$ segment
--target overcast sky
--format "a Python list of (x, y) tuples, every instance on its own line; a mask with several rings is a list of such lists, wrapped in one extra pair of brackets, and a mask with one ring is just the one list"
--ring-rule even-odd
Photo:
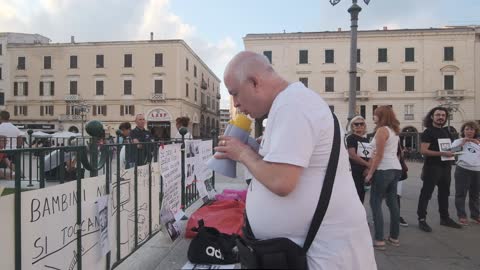
[[(149, 39), (149, 33), (154, 32), (156, 39), (184, 39), (218, 76), (223, 80), (223, 69), (230, 58), (237, 52), (244, 48), (242, 38), (249, 33), (320, 31), (335, 30), (339, 27), (348, 30), (350, 23), (347, 10), (353, 1), (343, 0), (335, 6), (331, 6), (328, 0), (195, 0), (0, 0), (0, 32), (14, 32), (37, 33), (48, 37), (54, 42), (68, 42), (73, 34), (77, 42), (123, 40), (136, 40)], [(480, 25), (480, 0), (371, 0), (369, 6), (358, 0), (363, 9), (360, 15), (359, 29), (380, 29), (385, 25), (391, 29), (406, 28), (441, 27), (447, 25)], [(222, 83), (222, 107), (228, 107), (228, 93)]]

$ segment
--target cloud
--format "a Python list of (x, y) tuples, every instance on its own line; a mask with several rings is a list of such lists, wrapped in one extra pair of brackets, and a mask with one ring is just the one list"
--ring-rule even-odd
[[(151, 31), (156, 39), (184, 39), (218, 77), (223, 81), (223, 69), (227, 62), (237, 52), (237, 46), (232, 38), (226, 37), (217, 41), (209, 41), (203, 38), (195, 26), (184, 22), (182, 18), (173, 13), (170, 7), (170, 0), (100, 0), (41, 0), (37, 1), (25, 0), (0, 0), (0, 32), (13, 32), (36, 33), (46, 36), (54, 42), (69, 42), (70, 36), (74, 35), (77, 42), (98, 41), (131, 40), (147, 40)], [(228, 101), (228, 94), (222, 85), (221, 93), (224, 99)]]

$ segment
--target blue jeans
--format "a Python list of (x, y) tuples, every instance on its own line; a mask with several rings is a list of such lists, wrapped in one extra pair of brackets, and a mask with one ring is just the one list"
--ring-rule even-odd
[(373, 216), (375, 233), (375, 240), (380, 241), (384, 241), (384, 225), (382, 209), (382, 203), (384, 197), (390, 212), (390, 237), (397, 240), (399, 236), (399, 206), (397, 200), (397, 185), (401, 175), (401, 170), (396, 170), (392, 169), (390, 170), (378, 170), (374, 173), (371, 187), (370, 204)]

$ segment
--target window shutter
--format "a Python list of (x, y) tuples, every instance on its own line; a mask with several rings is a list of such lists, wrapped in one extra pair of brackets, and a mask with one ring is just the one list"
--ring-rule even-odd
[(14, 96), (18, 96), (18, 82), (14, 82)]
[(124, 105), (120, 105), (120, 115), (123, 116), (124, 114)]
[(24, 85), (24, 95), (27, 96), (28, 96), (28, 82), (25, 82)]
[(131, 115), (135, 115), (135, 106), (133, 105), (131, 105)]
[(18, 114), (18, 107), (16, 106), (14, 106), (14, 115), (17, 116)]
[(68, 104), (66, 107), (66, 115), (69, 115), (70, 113), (70, 107)]
[(23, 106), (24, 111), (24, 115), (27, 116), (28, 114), (28, 107), (27, 106)]
[(40, 90), (39, 93), (40, 91), (40, 96), (43, 96), (44, 94), (44, 82), (41, 81), (39, 84), (39, 88)]
[(44, 114), (44, 106), (40, 106), (40, 116), (43, 116)]
[(94, 105), (92, 107), (93, 111), (92, 109), (92, 115), (95, 115), (93, 116), (97, 115), (97, 108), (96, 107), (98, 106)]
[(106, 116), (107, 114), (107, 106), (105, 105), (101, 106), (103, 107), (103, 115)]
[(54, 81), (52, 81), (51, 84), (51, 89), (50, 87), (51, 95), (52, 96), (54, 96), (54, 84), (55, 86)]

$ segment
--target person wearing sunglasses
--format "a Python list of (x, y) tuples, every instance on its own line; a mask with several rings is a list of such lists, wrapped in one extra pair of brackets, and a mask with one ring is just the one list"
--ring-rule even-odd
[(361, 116), (355, 116), (350, 122), (349, 127), (350, 131), (350, 135), (346, 138), (346, 141), (353, 178), (358, 195), (360, 200), (363, 205), (365, 194), (364, 181), (365, 177), (365, 173), (369, 165), (368, 161), (371, 159), (372, 149), (368, 139), (366, 137), (366, 126), (365, 119)]

